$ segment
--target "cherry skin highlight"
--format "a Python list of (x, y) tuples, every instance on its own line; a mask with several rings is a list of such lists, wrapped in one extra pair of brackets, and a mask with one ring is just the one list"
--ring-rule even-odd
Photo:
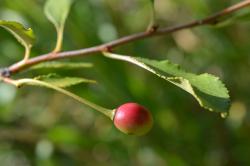
[(147, 133), (152, 127), (153, 123), (153, 119), (151, 114), (147, 109), (140, 105), (136, 103), (125, 103), (116, 109), (113, 120), (116, 127), (117, 128), (121, 131), (127, 134), (139, 135), (143, 135)]

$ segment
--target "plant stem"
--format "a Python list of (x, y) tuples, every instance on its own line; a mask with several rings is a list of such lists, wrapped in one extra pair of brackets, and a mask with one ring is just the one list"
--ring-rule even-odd
[(42, 81), (31, 79), (29, 79), (25, 78), (27, 79), (12, 80), (10, 79), (4, 80), (18, 87), (22, 86), (23, 85), (33, 85), (46, 87), (57, 91), (62, 93), (86, 105), (102, 113), (108, 117), (112, 120), (113, 120), (114, 112), (114, 110), (108, 109), (100, 106), (87, 100), (76, 95), (66, 90), (52, 85)]
[(20, 65), (19, 63), (14, 64), (7, 68), (11, 75), (12, 74), (19, 72), (25, 69), (42, 62), (55, 60), (59, 59), (68, 58), (79, 56), (83, 56), (95, 53), (99, 53), (105, 51), (110, 50), (116, 47), (129, 43), (139, 40), (155, 36), (159, 36), (170, 33), (189, 28), (191, 28), (204, 25), (211, 25), (220, 22), (220, 20), (219, 19), (234, 12), (246, 7), (250, 5), (250, 0), (246, 0), (240, 2), (225, 9), (217, 13), (200, 20), (192, 21), (188, 23), (170, 27), (160, 28), (159, 28), (154, 31), (150, 31), (142, 32), (126, 36), (108, 43), (103, 44), (88, 48), (70, 51), (61, 52), (59, 53), (55, 53), (55, 52), (42, 55), (32, 58), (26, 61), (25, 64)]
[(58, 29), (57, 27), (57, 40), (55, 48), (53, 52), (59, 52), (61, 50), (62, 46), (63, 36), (64, 28)]

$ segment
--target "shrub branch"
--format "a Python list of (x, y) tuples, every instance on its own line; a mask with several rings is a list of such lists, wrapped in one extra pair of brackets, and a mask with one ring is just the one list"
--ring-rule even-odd
[(222, 18), (250, 5), (250, 0), (245, 0), (226, 8), (223, 10), (219, 12), (209, 16), (203, 19), (193, 21), (183, 24), (175, 26), (159, 28), (152, 30), (154, 31), (149, 31), (141, 32), (126, 36), (116, 40), (103, 44), (87, 48), (76, 50), (61, 52), (56, 53), (54, 52), (46, 54), (41, 55), (27, 60), (25, 63), (16, 63), (8, 67), (1, 71), (1, 76), (3, 77), (7, 77), (13, 74), (24, 70), (25, 69), (42, 62), (56, 60), (66, 58), (70, 58), (78, 56), (84, 56), (96, 53), (111, 51), (113, 49), (119, 46), (127, 44), (135, 41), (152, 37), (156, 36), (160, 36), (168, 34), (181, 30), (206, 25), (213, 25), (218, 23), (221, 22), (221, 18)]

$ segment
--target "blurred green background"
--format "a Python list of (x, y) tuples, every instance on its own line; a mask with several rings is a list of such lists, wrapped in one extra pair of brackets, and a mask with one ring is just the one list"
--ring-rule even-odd
[[(26, 166), (30, 165), (47, 166), (67, 166), (71, 165), (104, 166), (125, 166), (129, 165), (146, 166), (184, 166), (188, 165), (221, 166), (229, 165), (236, 166), (250, 166), (250, 116), (249, 112), (250, 104), (250, 78), (249, 74), (250, 64), (250, 22), (246, 20), (236, 22), (228, 26), (208, 26), (184, 30), (169, 35), (138, 41), (115, 49), (118, 53), (157, 59), (166, 59), (179, 64), (187, 70), (197, 73), (207, 72), (219, 76), (226, 84), (230, 92), (232, 103), (230, 110), (230, 116), (226, 119), (222, 119), (218, 114), (209, 112), (201, 108), (192, 96), (163, 80), (133, 65), (104, 58), (100, 54), (70, 59), (64, 61), (90, 62), (94, 64), (93, 68), (77, 70), (60, 70), (26, 71), (14, 76), (19, 78), (52, 72), (67, 75), (87, 77), (98, 81), (97, 85), (81, 84), (69, 89), (75, 93), (108, 108), (115, 108), (123, 103), (131, 101), (140, 103), (152, 111), (154, 119), (154, 127), (146, 136), (138, 137), (125, 135), (117, 130), (109, 119), (62, 94), (46, 89), (30, 87), (18, 89), (0, 82), (0, 165), (9, 166)], [(150, 7), (147, 0), (76, 0), (68, 19), (65, 32), (64, 50), (72, 50), (97, 45), (126, 35), (145, 30), (150, 20)], [(51, 51), (55, 45), (56, 35), (54, 28), (47, 20), (43, 13), (44, 0), (0, 0), (0, 19), (15, 20), (21, 22), (28, 27), (32, 27), (37, 37), (37, 42), (33, 49), (32, 56), (36, 56)], [(236, 0), (223, 1), (211, 0), (202, 1), (190, 0), (156, 0), (157, 19), (160, 26), (170, 26), (201, 18), (240, 1)], [(0, 67), (7, 66), (21, 59), (24, 50), (8, 32), (0, 28)], [(250, 8), (242, 10), (246, 12)]]

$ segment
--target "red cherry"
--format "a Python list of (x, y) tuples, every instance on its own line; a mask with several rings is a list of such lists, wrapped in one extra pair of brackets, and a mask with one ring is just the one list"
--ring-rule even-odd
[(147, 109), (140, 105), (136, 103), (125, 103), (118, 108), (116, 109), (113, 120), (116, 127), (117, 128), (121, 131), (127, 134), (139, 135), (143, 135), (147, 133), (152, 127), (153, 123), (153, 119), (151, 114)]

